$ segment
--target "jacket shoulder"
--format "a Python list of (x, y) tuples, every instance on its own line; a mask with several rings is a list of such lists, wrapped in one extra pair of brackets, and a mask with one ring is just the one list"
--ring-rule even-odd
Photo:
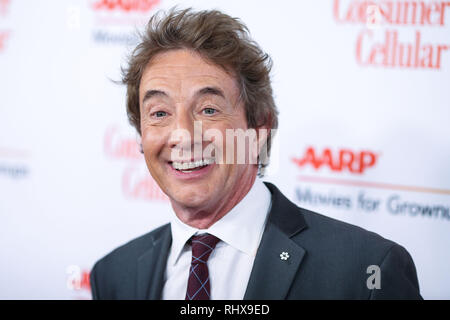
[[(384, 238), (378, 234), (357, 226), (299, 207), (284, 196), (274, 185), (266, 183), (272, 194), (272, 211), (270, 221), (287, 235), (300, 247), (304, 249), (305, 255), (298, 271), (297, 278), (291, 288), (290, 298), (295, 299), (325, 298), (332, 299), (421, 299), (414, 262), (406, 249), (393, 241)], [(380, 271), (381, 289), (373, 289), (367, 282), (370, 277), (370, 273), (374, 268)]]
[[(404, 247), (375, 233), (354, 225), (331, 218), (299, 207), (309, 227), (296, 237), (296, 241), (306, 249), (307, 253), (304, 272), (307, 278), (317, 276), (318, 272), (325, 282), (321, 285), (316, 282), (310, 289), (319, 291), (321, 296), (331, 295), (346, 299), (421, 299), (416, 269), (412, 257)], [(374, 270), (379, 270), (381, 282), (380, 288), (369, 289), (367, 282)], [(321, 266), (319, 273), (317, 266)]]
[(98, 261), (96, 264), (102, 263), (104, 264), (113, 263), (128, 262), (136, 259), (152, 246), (155, 240), (160, 238), (164, 233), (170, 231), (170, 224), (165, 224), (145, 234), (133, 239), (111, 251)]
[(95, 263), (91, 271), (90, 278), (91, 288), (93, 299), (114, 299), (121, 298), (121, 294), (128, 297), (132, 297), (134, 292), (134, 285), (136, 282), (136, 271), (138, 259), (147, 251), (160, 239), (170, 231), (170, 224), (166, 224), (157, 228), (150, 232), (136, 238), (120, 246), (104, 256)]
[(286, 233), (291, 235), (297, 233), (295, 239), (301, 240), (301, 245), (310, 246), (315, 249), (321, 248), (322, 250), (329, 248), (335, 252), (341, 250), (347, 251), (357, 247), (373, 246), (375, 248), (386, 249), (395, 244), (395, 243), (382, 237), (375, 233), (354, 225), (302, 208), (297, 205), (284, 196), (278, 188), (272, 184), (266, 182), (266, 185), (272, 193), (272, 204), (271, 221)]
[(304, 216), (308, 226), (306, 233), (310, 235), (314, 235), (314, 238), (325, 245), (331, 245), (335, 248), (339, 248), (339, 245), (347, 244), (346, 248), (372, 248), (372, 250), (380, 250), (385, 252), (395, 245), (395, 242), (385, 238), (376, 233), (355, 225), (326, 216), (322, 214), (298, 207), (299, 212)]

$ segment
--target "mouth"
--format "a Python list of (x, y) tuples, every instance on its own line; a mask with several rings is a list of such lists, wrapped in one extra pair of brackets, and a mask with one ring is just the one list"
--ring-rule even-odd
[(176, 161), (170, 162), (169, 163), (172, 167), (174, 169), (180, 172), (185, 173), (189, 173), (200, 170), (214, 163), (216, 161), (213, 159), (202, 159), (202, 160), (186, 162), (180, 162)]

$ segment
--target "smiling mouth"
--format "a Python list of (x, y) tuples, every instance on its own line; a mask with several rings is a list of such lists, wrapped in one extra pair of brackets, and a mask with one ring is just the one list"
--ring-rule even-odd
[(169, 162), (172, 167), (178, 171), (185, 173), (187, 173), (195, 171), (203, 168), (215, 162), (215, 160), (213, 159), (205, 159), (201, 160), (188, 162), (176, 162), (178, 161)]

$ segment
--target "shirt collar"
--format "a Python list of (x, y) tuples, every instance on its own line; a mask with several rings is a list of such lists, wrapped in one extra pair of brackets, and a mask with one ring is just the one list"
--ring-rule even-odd
[(246, 254), (255, 257), (264, 228), (267, 215), (269, 211), (271, 202), (271, 193), (260, 179), (256, 178), (254, 183), (250, 190), (245, 197), (222, 218), (207, 229), (200, 230), (192, 227), (184, 223), (173, 213), (171, 221), (172, 240), (171, 257), (169, 263), (176, 264), (178, 258), (185, 247), (187, 240), (197, 233), (209, 233), (219, 238), (225, 243)]

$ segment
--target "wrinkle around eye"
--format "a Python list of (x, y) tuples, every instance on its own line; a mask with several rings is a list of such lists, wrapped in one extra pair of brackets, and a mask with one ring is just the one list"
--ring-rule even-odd
[[(171, 114), (169, 111), (161, 110), (155, 110), (157, 111), (146, 112), (142, 118), (143, 123), (147, 125), (151, 125), (151, 126), (155, 125), (160, 126), (162, 125), (166, 125), (170, 122), (169, 118), (170, 119)], [(164, 113), (160, 116), (157, 116), (158, 113)]]
[[(156, 118), (162, 118), (167, 116), (168, 114), (168, 112), (161, 110), (157, 110), (159, 111), (155, 111), (150, 114), (151, 117)], [(160, 115), (163, 113), (165, 115)], [(159, 116), (157, 115), (160, 114)]]
[[(217, 114), (220, 111), (213, 107), (206, 107), (202, 109), (202, 114), (210, 116)], [(212, 113), (205, 113), (205, 110), (211, 110), (215, 112)]]

